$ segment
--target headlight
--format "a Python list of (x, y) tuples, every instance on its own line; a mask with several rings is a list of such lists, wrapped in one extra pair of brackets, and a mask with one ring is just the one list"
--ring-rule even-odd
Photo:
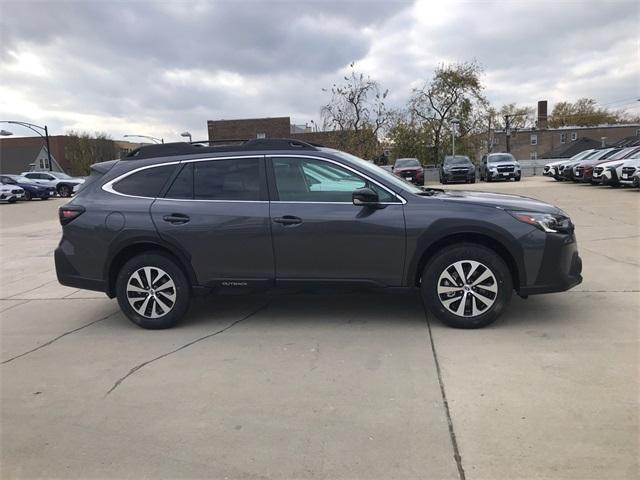
[(569, 217), (561, 215), (544, 213), (533, 212), (507, 211), (513, 216), (520, 221), (534, 226), (546, 232), (553, 233), (573, 233), (574, 227)]
[(489, 169), (491, 171), (496, 171), (497, 169), (498, 168), (494, 166), (490, 166)]

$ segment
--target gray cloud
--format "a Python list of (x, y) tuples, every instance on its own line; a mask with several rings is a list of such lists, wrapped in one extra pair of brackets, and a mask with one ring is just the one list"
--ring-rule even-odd
[(497, 103), (516, 102), (531, 104), (542, 97), (554, 100), (593, 96), (603, 103), (638, 95), (639, 69), (634, 56), (639, 5), (633, 2), (543, 2), (438, 4), (417, 6), (407, 2), (375, 1), (136, 1), (130, 2), (62, 1), (38, 2), (4, 0), (0, 2), (0, 94), (5, 114), (20, 118), (37, 115), (54, 129), (79, 128), (106, 130), (116, 138), (133, 128), (170, 137), (187, 128), (205, 136), (207, 119), (287, 115), (300, 124), (316, 118), (326, 95), (320, 90), (338, 80), (351, 60), (391, 90), (390, 104), (403, 106), (412, 88), (429, 77), (437, 63), (475, 59), (485, 67), (488, 98)]

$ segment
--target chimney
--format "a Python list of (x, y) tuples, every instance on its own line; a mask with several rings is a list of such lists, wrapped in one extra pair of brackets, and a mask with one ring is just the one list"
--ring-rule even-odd
[(541, 130), (547, 128), (547, 100), (538, 101), (537, 114), (537, 129)]

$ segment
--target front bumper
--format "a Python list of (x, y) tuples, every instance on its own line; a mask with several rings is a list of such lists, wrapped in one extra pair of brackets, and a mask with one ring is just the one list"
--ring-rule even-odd
[(442, 176), (442, 180), (448, 182), (467, 182), (475, 179), (475, 172), (451, 173), (444, 173)]
[(521, 296), (565, 291), (570, 289), (582, 282), (582, 261), (578, 253), (575, 235), (549, 233), (546, 238), (544, 251), (537, 276), (534, 282), (530, 285), (521, 286), (518, 292)]
[(521, 176), (521, 171), (515, 170), (517, 171), (509, 172), (502, 172), (488, 171), (488, 175), (492, 180), (505, 179), (511, 179), (520, 178)]

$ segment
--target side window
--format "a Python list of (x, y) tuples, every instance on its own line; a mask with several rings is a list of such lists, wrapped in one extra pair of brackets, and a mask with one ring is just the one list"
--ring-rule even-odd
[(113, 185), (113, 189), (117, 192), (127, 195), (151, 198), (156, 197), (171, 175), (175, 171), (176, 165), (168, 165), (145, 169), (132, 174), (124, 178)]
[(193, 199), (193, 179), (194, 181), (193, 172), (194, 170), (193, 163), (186, 163), (180, 172), (165, 195), (165, 198), (182, 199)]
[(296, 158), (273, 158), (273, 165), (278, 196), (281, 201), (338, 202), (346, 202), (351, 203), (353, 190), (365, 187), (371, 188), (378, 193), (380, 202), (398, 202), (397, 198), (384, 189), (373, 183), (346, 169), (332, 163), (319, 160)]
[(260, 160), (256, 158), (241, 159), (215, 160), (200, 162), (193, 162), (194, 188), (194, 199), (219, 200), (237, 200), (254, 201), (262, 199), (263, 184), (260, 173)]
[(41, 173), (40, 178), (47, 180), (54, 181), (52, 180), (57, 180), (57, 178), (47, 174), (42, 174)]

